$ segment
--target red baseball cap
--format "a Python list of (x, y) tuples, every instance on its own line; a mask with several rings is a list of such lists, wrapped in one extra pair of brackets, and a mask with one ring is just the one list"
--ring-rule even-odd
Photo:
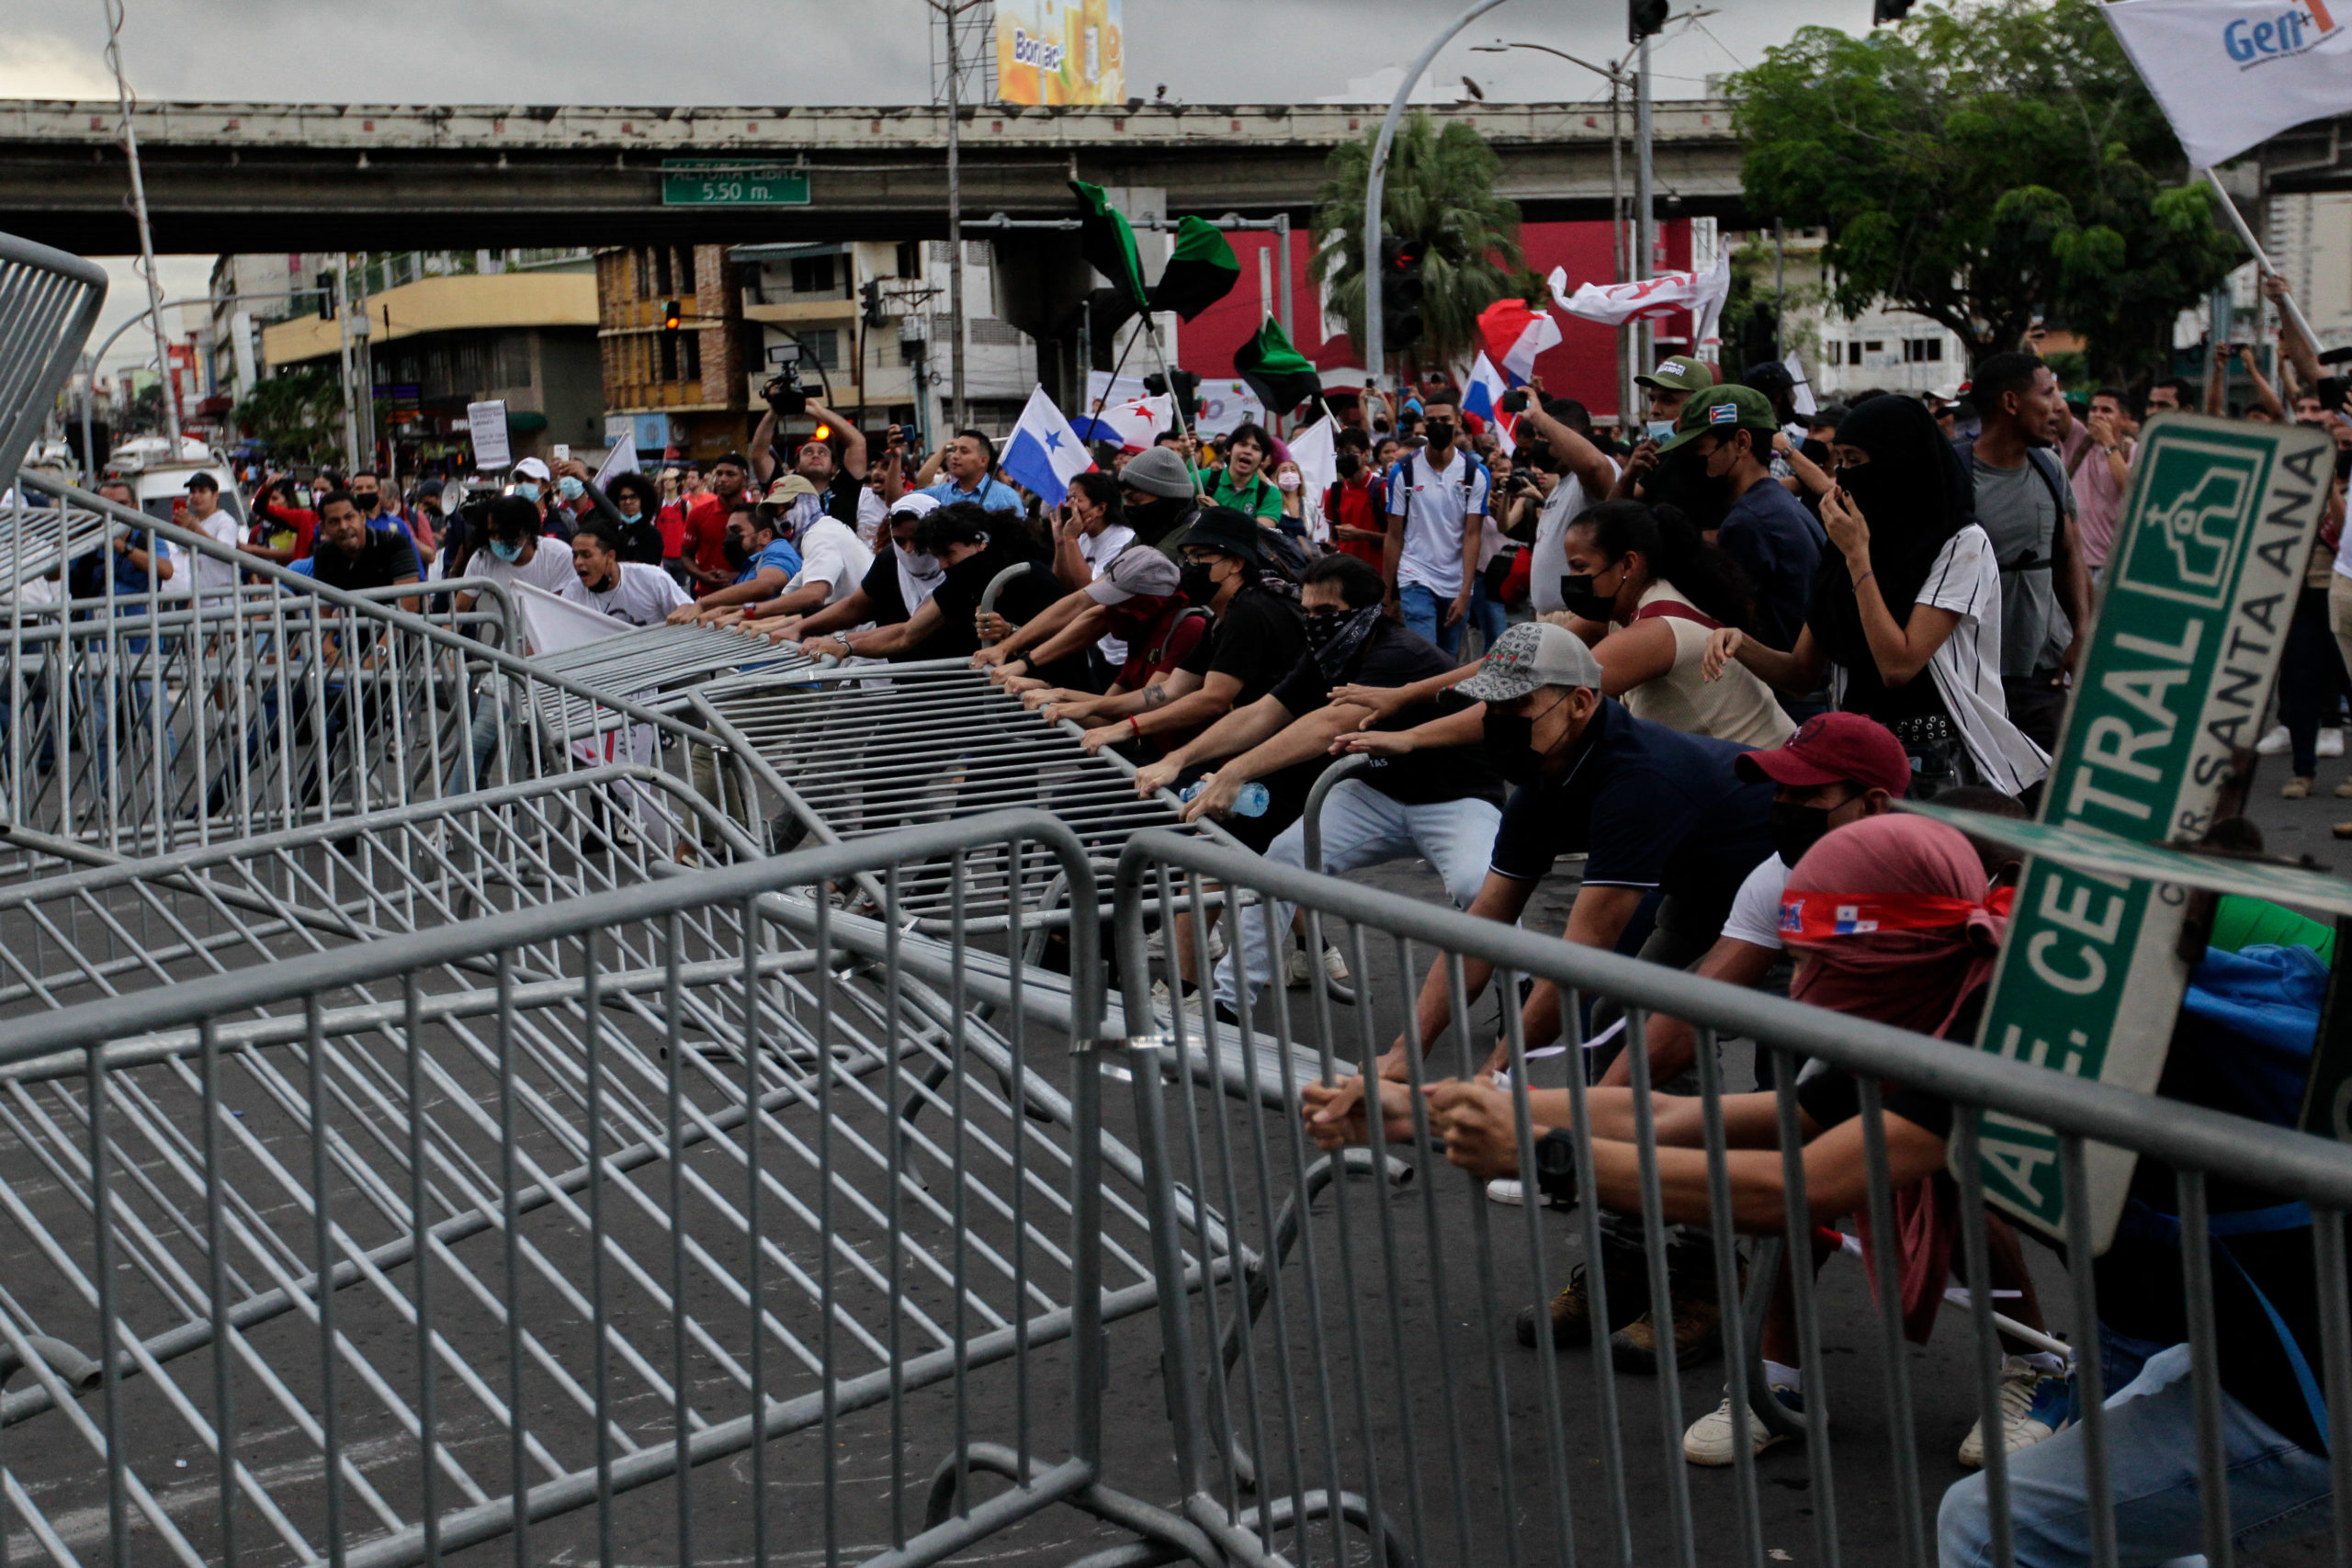
[(1735, 760), (1736, 770), (1743, 779), (1810, 789), (1838, 782), (1856, 784), (1864, 789), (1882, 789), (1898, 799), (1905, 794), (1911, 779), (1910, 762), (1902, 745), (1884, 726), (1860, 714), (1831, 712), (1807, 718), (1780, 749), (1744, 752)]

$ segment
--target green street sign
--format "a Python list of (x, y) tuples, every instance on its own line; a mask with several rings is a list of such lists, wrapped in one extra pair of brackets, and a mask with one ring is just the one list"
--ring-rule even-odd
[(665, 207), (735, 206), (808, 206), (811, 200), (808, 172), (773, 161), (664, 160), (662, 166), (662, 204)]
[[(2132, 484), (2039, 817), (2041, 823), (2086, 826), (2144, 843), (2193, 844), (2209, 829), (2233, 749), (2254, 745), (2332, 474), (2333, 442), (2317, 431), (2177, 415), (2151, 425), (2134, 459)], [(2152, 1093), (2161, 1074), (2189, 969), (2178, 950), (2188, 893), (2177, 884), (2072, 868), (2048, 857), (2028, 856), (1984, 1014), (1978, 1047), (2082, 1077)], [(1988, 1201), (2046, 1235), (2062, 1238), (2065, 1206), (2054, 1134), (2017, 1118), (1989, 1111), (1980, 1116), (1981, 1174)], [(2086, 1150), (2094, 1246), (2103, 1251), (2120, 1216), (2135, 1156), (2095, 1145)]]

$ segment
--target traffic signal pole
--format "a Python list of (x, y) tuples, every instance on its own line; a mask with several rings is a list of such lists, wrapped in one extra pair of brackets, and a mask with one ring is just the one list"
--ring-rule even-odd
[(1375, 142), (1368, 176), (1360, 257), (1364, 283), (1364, 352), (1366, 374), (1377, 382), (1385, 377), (1385, 348), (1382, 315), (1380, 259), (1384, 229), (1383, 203), (1385, 170), (1397, 125), (1412, 91), (1438, 52), (1469, 23), (1500, 5), (1505, 0), (1476, 0), (1457, 18), (1435, 36), (1408, 67), (1384, 119)]

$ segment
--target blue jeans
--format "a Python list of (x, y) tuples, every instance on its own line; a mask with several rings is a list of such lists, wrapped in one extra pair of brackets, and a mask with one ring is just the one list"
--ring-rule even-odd
[[(2105, 1426), (2120, 1564), (2126, 1568), (2189, 1568), (2201, 1563), (2202, 1531), (2188, 1347), (2179, 1344), (2149, 1355), (2134, 1378), (2107, 1400)], [(2238, 1551), (2327, 1530), (2333, 1520), (2329, 1461), (2282, 1437), (2224, 1391), (2221, 1399), (2233, 1540)], [(2008, 1456), (2012, 1527), (2018, 1568), (2089, 1563), (2089, 1516), (2083, 1473), (2081, 1426)], [(1945, 1494), (1938, 1517), (1941, 1568), (1973, 1568), (1992, 1562), (1985, 1486), (1981, 1473), (1956, 1483)], [(2146, 1347), (2128, 1340), (2109, 1345), (2102, 1336), (2102, 1366), (2122, 1373)]]
[(1450, 626), (1444, 623), (1452, 606), (1451, 597), (1441, 598), (1436, 592), (1419, 583), (1401, 585), (1398, 597), (1406, 627), (1436, 646), (1450, 658), (1459, 654), (1464, 625), (1469, 616)]

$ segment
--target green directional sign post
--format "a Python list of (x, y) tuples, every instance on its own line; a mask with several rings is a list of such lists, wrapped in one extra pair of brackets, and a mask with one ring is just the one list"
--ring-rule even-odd
[(662, 166), (662, 204), (665, 207), (764, 206), (806, 206), (811, 203), (810, 179), (807, 170), (772, 161), (664, 160)]
[[(2254, 745), (2328, 487), (2334, 447), (2324, 432), (2182, 416), (2152, 424), (2135, 458), (2132, 484), (2039, 819), (2045, 823), (2086, 826), (2145, 843), (2193, 844), (2208, 829), (2235, 749)], [(2052, 859), (2029, 855), (1985, 1010), (1979, 1048), (2147, 1093), (2160, 1076), (2188, 972), (2178, 950), (2188, 895), (2175, 884), (2073, 870)], [(2066, 1213), (2055, 1134), (2018, 1119), (1987, 1111), (1979, 1117), (1982, 1180), (1989, 1201), (2043, 1234), (2061, 1238)], [(2135, 1156), (2097, 1145), (2086, 1152), (2094, 1245), (2103, 1251), (2120, 1213)]]

